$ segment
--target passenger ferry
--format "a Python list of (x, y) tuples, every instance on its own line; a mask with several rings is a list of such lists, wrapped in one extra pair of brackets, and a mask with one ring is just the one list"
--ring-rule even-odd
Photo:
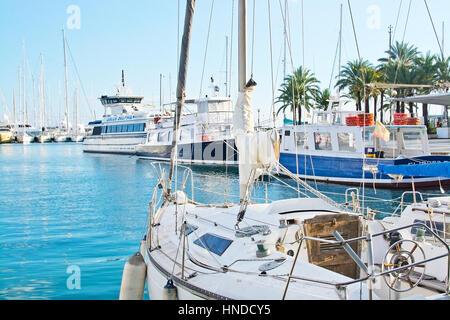
[[(215, 85), (214, 90), (214, 96), (185, 101), (186, 107), (189, 111), (190, 105), (198, 109), (190, 114), (184, 114), (181, 120), (180, 134), (178, 144), (178, 162), (188, 164), (215, 165), (238, 165), (238, 157), (232, 132), (233, 110), (231, 99), (228, 97), (219, 97), (219, 88)], [(171, 156), (173, 133), (173, 119), (163, 119), (157, 123), (155, 130), (148, 130), (146, 142), (136, 147), (136, 155), (142, 159), (162, 161), (169, 161)]]
[(281, 132), (282, 138), (280, 154), (280, 163), (293, 173), (305, 179), (350, 185), (359, 185), (363, 182), (383, 188), (410, 188), (413, 181), (415, 186), (428, 187), (438, 187), (450, 183), (449, 178), (431, 177), (416, 177), (387, 175), (378, 170), (378, 166), (409, 165), (432, 163), (450, 161), (450, 156), (431, 155), (426, 127), (422, 125), (390, 125), (385, 127), (389, 132), (389, 142), (373, 136), (376, 126), (361, 126), (347, 125), (346, 118), (356, 112), (346, 112), (333, 110), (326, 112), (314, 112), (312, 125), (284, 126)]
[(86, 136), (83, 142), (83, 151), (90, 153), (104, 153), (125, 154), (134, 155), (136, 151), (136, 146), (146, 142), (147, 138), (147, 132), (154, 129), (157, 122), (163, 119), (172, 118), (170, 112), (163, 112), (150, 105), (146, 105), (142, 103), (143, 97), (139, 96), (134, 96), (125, 86), (124, 78), (122, 72), (122, 86), (117, 89), (117, 94), (113, 96), (103, 96), (99, 98), (105, 109), (105, 113), (102, 120), (92, 121), (89, 126), (89, 135)]

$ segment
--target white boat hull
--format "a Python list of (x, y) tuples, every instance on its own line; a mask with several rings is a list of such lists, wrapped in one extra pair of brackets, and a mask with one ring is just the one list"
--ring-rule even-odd
[(84, 139), (83, 144), (83, 151), (89, 153), (97, 153), (122, 154), (135, 155), (137, 145), (145, 142), (146, 138), (146, 133), (140, 135), (126, 136), (128, 135), (118, 136), (89, 136)]

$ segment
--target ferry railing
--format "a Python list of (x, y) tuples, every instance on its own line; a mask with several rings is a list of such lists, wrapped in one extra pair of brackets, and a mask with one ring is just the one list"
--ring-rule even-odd
[[(376, 278), (398, 273), (405, 270), (413, 268), (417, 266), (424, 266), (426, 263), (447, 257), (447, 276), (445, 282), (445, 294), (450, 295), (449, 277), (450, 275), (450, 250), (449, 246), (442, 238), (426, 225), (422, 223), (416, 223), (381, 232), (346, 240), (336, 231), (333, 234), (337, 240), (330, 240), (306, 236), (304, 236), (298, 240), (299, 244), (291, 267), (283, 294), (282, 301), (286, 297), (291, 279), (300, 280), (320, 284), (324, 284), (334, 286), (344, 297), (344, 299), (348, 299), (348, 286), (357, 283), (361, 283), (367, 280), (369, 295), (369, 299), (373, 299), (373, 283)], [(392, 269), (376, 273), (373, 252), (373, 238), (380, 237), (384, 237), (389, 234), (413, 227), (422, 228), (430, 232), (443, 246), (447, 250), (447, 254), (443, 254), (427, 259), (425, 258), (417, 262), (411, 259), (411, 263), (401, 265)], [(305, 240), (342, 246), (359, 268), (365, 273), (365, 277), (346, 282), (336, 282), (297, 276), (293, 273), (302, 245)], [(363, 241), (367, 244), (367, 266), (362, 260), (353, 250), (350, 246), (350, 243), (359, 242)], [(411, 258), (413, 252), (420, 246), (419, 242), (411, 240), (402, 239), (391, 246), (386, 253), (385, 259), (390, 251), (394, 248), (398, 248), (397, 246), (404, 242), (413, 242), (415, 246), (408, 254)], [(423, 270), (422, 274), (414, 285), (411, 284), (411, 280), (408, 278), (410, 289), (402, 291), (392, 288), (393, 284), (386, 283), (390, 289), (399, 292), (403, 292), (411, 290), (422, 282), (425, 270)], [(397, 275), (396, 280), (400, 279), (400, 275)]]

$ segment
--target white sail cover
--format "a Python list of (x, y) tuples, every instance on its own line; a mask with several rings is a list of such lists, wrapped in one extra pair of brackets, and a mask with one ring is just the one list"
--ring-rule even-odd
[[(263, 131), (257, 132), (254, 131), (254, 124), (251, 99), (251, 95), (255, 87), (252, 86), (239, 93), (233, 117), (233, 134), (239, 154), (240, 199), (244, 199), (247, 187), (251, 183), (267, 170), (269, 170), (275, 166), (278, 160), (279, 154), (279, 139), (276, 130)], [(251, 177), (252, 171), (256, 169), (255, 175)]]

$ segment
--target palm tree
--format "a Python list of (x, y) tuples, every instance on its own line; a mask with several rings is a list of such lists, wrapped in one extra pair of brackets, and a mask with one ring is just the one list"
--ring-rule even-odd
[(331, 93), (329, 89), (328, 88), (321, 91), (319, 91), (318, 94), (315, 99), (316, 104), (315, 107), (322, 110), (327, 111), (329, 106), (331, 95)]
[[(397, 41), (386, 53), (388, 54), (388, 58), (382, 58), (378, 60), (382, 65), (385, 75), (386, 82), (393, 84), (417, 84), (417, 73), (415, 69), (415, 65), (420, 53), (417, 47), (410, 45), (407, 43)], [(397, 91), (399, 97), (404, 97), (412, 94), (411, 90), (399, 89)], [(397, 112), (404, 112), (404, 103), (397, 102)]]
[[(302, 106), (309, 112), (312, 105), (320, 90), (318, 84), (320, 83), (311, 71), (301, 66), (293, 74), (286, 77), (279, 90), (280, 94), (277, 98), (276, 103), (280, 103), (282, 104), (277, 113), (278, 114), (288, 108), (293, 112), (293, 117), (294, 123), (301, 122), (302, 110)], [(295, 119), (298, 115), (298, 120)]]
[(340, 72), (339, 76), (340, 80), (338, 81), (336, 85), (341, 91), (347, 89), (348, 93), (342, 96), (356, 100), (356, 107), (357, 111), (362, 111), (362, 99), (366, 95), (366, 110), (368, 105), (367, 95), (365, 93), (364, 89), (368, 79), (367, 78), (371, 76), (369, 69), (373, 68), (371, 63), (369, 61), (361, 59), (361, 60), (350, 61), (344, 66)]
[[(438, 81), (438, 77), (437, 73), (438, 69), (438, 57), (430, 52), (426, 52), (428, 53), (424, 56), (420, 56), (416, 61), (416, 68), (418, 75), (417, 79), (421, 84), (434, 85)], [(428, 104), (422, 104), (422, 115), (424, 119), (424, 124), (428, 127)], [(430, 94), (433, 89), (431, 88), (424, 88), (418, 91), (422, 94)]]

